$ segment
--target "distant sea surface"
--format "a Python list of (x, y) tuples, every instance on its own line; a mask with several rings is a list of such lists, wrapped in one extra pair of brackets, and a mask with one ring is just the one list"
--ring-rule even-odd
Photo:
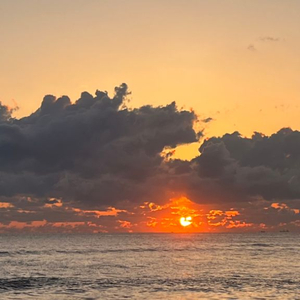
[(81, 235), (77, 234), (45, 235), (0, 235), (0, 299), (113, 299), (260, 299), (300, 299), (300, 235), (291, 233), (258, 233), (254, 234), (93, 234)]

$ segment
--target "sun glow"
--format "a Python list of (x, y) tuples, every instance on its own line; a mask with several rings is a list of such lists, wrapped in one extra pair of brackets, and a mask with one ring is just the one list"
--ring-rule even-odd
[(191, 219), (192, 221), (192, 217), (188, 216), (189, 217), (181, 217), (180, 220), (180, 224), (184, 227), (188, 226), (192, 224)]

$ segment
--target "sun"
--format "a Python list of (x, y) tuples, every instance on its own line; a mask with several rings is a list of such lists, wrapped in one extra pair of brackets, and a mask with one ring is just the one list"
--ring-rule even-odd
[(188, 226), (192, 224), (191, 219), (192, 221), (192, 217), (188, 216), (189, 217), (181, 217), (180, 220), (180, 224), (184, 227)]

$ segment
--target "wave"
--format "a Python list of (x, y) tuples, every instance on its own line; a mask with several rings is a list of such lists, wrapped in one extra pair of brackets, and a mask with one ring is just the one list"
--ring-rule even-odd
[(240, 288), (252, 287), (253, 288), (267, 288), (278, 287), (278, 285), (284, 286), (287, 289), (293, 289), (299, 287), (299, 281), (293, 280), (265, 279), (260, 279), (249, 277), (232, 276), (230, 277), (219, 277), (185, 278), (114, 278), (102, 278), (102, 279), (63, 277), (30, 277), (0, 278), (0, 293), (11, 291), (19, 291), (31, 289), (38, 289), (50, 287), (54, 287), (77, 292), (83, 292), (88, 289), (94, 289), (98, 290), (110, 288), (123, 287), (139, 287), (143, 286), (152, 289), (158, 289), (167, 290), (171, 289), (174, 291), (191, 290), (205, 292), (214, 291), (217, 288), (221, 289)]
[(65, 254), (81, 254), (102, 253), (125, 253), (132, 252), (136, 253), (147, 252), (167, 252), (174, 251), (172, 252), (193, 251), (199, 250), (203, 251), (203, 249), (191, 248), (136, 248), (124, 248), (120, 249), (95, 249), (73, 250), (42, 250), (38, 251), (32, 250), (5, 251), (0, 251), (0, 256), (8, 256), (31, 255), (42, 255)]
[(252, 244), (251, 245), (251, 246), (258, 247), (275, 247), (273, 245), (261, 243), (254, 243)]
[(51, 277), (18, 277), (16, 278), (0, 279), (0, 291), (19, 290), (29, 289), (43, 287), (46, 285), (52, 285), (59, 282), (60, 280), (59, 278)]

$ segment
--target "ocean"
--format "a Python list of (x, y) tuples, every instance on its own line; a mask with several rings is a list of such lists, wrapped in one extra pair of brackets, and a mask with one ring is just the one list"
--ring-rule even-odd
[(222, 234), (89, 234), (0, 235), (0, 299), (83, 299), (87, 300), (98, 299), (254, 299), (300, 299), (300, 234), (286, 233)]

